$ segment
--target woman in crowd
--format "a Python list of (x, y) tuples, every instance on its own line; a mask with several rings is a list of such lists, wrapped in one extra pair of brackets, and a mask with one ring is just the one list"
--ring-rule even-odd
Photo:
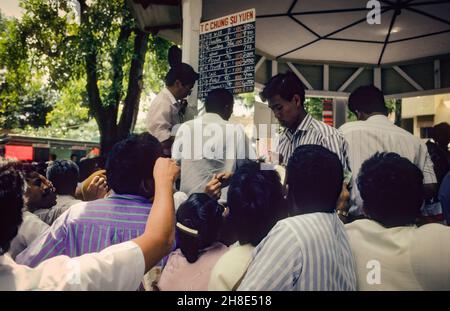
[(208, 288), (210, 290), (235, 290), (238, 286), (244, 275), (252, 258), (252, 253), (254, 249), (268, 233), (278, 220), (286, 216), (282, 187), (278, 173), (273, 170), (262, 170), (257, 162), (249, 161), (237, 170), (232, 178), (228, 194), (229, 215), (228, 215), (232, 230), (239, 241), (232, 245), (227, 253), (219, 259), (212, 272)]
[(177, 209), (176, 238), (178, 247), (170, 256), (161, 276), (158, 286), (159, 290), (175, 290), (182, 291), (207, 290), (209, 280), (211, 271), (219, 258), (226, 252), (227, 248), (224, 244), (217, 242), (220, 228), (222, 224), (222, 219), (223, 207), (208, 195), (203, 193), (194, 193)]

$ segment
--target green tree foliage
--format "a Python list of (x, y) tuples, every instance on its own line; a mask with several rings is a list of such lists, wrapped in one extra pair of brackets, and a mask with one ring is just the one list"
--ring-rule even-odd
[(9, 105), (7, 103), (1, 113), (2, 119), (3, 127), (8, 129), (15, 128), (23, 128), (28, 125), (33, 128), (37, 128), (46, 124), (46, 114), (52, 110), (56, 100), (56, 94), (50, 90), (46, 88), (40, 83), (33, 83), (24, 89), (24, 95), (18, 96), (17, 99), (17, 103)]
[(85, 79), (71, 80), (62, 90), (58, 99), (52, 111), (49, 112), (46, 117), (46, 121), (47, 125), (51, 125), (53, 127), (61, 129), (62, 133), (64, 133), (69, 129), (73, 129), (78, 127), (82, 124), (89, 121), (89, 115), (88, 100), (85, 86), (86, 84)]
[[(5, 66), (9, 76), (27, 71), (21, 78), (29, 77), (32, 67), (33, 73), (42, 73), (47, 77), (50, 87), (61, 90), (61, 96), (56, 105), (55, 110), (48, 115), (47, 123), (68, 129), (87, 118), (85, 106), (89, 108), (89, 113), (97, 122), (101, 138), (102, 153), (106, 153), (116, 141), (126, 137), (133, 129), (136, 119), (140, 97), (143, 86), (160, 87), (159, 80), (167, 68), (167, 50), (170, 44), (162, 39), (154, 38), (138, 29), (125, 0), (77, 0), (20, 0), (20, 6), (25, 10), (21, 22), (15, 21), (14, 33), (7, 35), (6, 44), (0, 45), (0, 49), (6, 49), (18, 43), (18, 51), (8, 51), (0, 54), (7, 55), (7, 61), (13, 62)], [(11, 89), (17, 90), (20, 85), (13, 85)], [(151, 55), (146, 55), (149, 48), (153, 50)], [(84, 91), (79, 89), (84, 83)], [(20, 80), (16, 79), (16, 84), (20, 84)], [(148, 64), (144, 69), (146, 59)], [(64, 112), (70, 112), (67, 116)]]
[(255, 100), (255, 96), (256, 92), (252, 92), (254, 93), (245, 93), (237, 95), (237, 97), (241, 99), (245, 107), (245, 108), (250, 109), (254, 106)]
[(150, 36), (149, 41), (149, 52), (146, 56), (146, 60), (144, 68), (144, 90), (150, 90), (157, 93), (164, 87), (164, 80), (165, 76), (169, 69), (169, 66), (167, 58), (168, 51), (172, 44), (172, 43), (162, 38), (154, 36)]
[(306, 111), (314, 118), (318, 120), (322, 120), (323, 116), (322, 117), (323, 111), (323, 100), (320, 98), (306, 98), (305, 101), (304, 106)]
[[(2, 128), (8, 128), (20, 126), (19, 117), (26, 114), (21, 110), (20, 103), (21, 97), (27, 93), (27, 86), (31, 82), (30, 67), (26, 60), (27, 56), (25, 48), (25, 40), (21, 35), (18, 26), (18, 21), (14, 19), (7, 19), (0, 13), (0, 68), (2, 71), (0, 77), (0, 123)], [(33, 97), (31, 94), (24, 102), (29, 103)], [(36, 90), (35, 86), (32, 90)]]
[(91, 141), (100, 142), (100, 135), (98, 130), (98, 126), (93, 118), (87, 122), (81, 124), (75, 127), (55, 127), (51, 126), (47, 127), (41, 127), (37, 129), (27, 125), (24, 129), (16, 129), (12, 132), (18, 134), (35, 137), (48, 137), (70, 139), (85, 141)]

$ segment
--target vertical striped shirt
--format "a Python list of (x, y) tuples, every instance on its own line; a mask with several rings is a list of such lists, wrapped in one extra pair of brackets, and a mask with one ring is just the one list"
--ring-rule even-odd
[(344, 226), (335, 213), (312, 213), (287, 218), (278, 222), (268, 235), (257, 247), (254, 252), (252, 261), (238, 290), (248, 290), (252, 291), (267, 290), (282, 291), (351, 290), (357, 290), (356, 267)]
[(337, 129), (322, 122), (314, 119), (311, 115), (307, 114), (294, 133), (290, 129), (285, 129), (279, 140), (278, 149), (278, 153), (282, 156), (281, 164), (287, 165), (289, 159), (298, 146), (309, 144), (320, 145), (337, 154), (342, 164), (345, 172), (349, 170), (347, 151), (347, 144), (342, 134)]
[(377, 152), (394, 152), (408, 159), (422, 170), (424, 177), (424, 184), (437, 183), (432, 162), (427, 149), (426, 145), (410, 133), (394, 124), (385, 115), (375, 115), (370, 117), (365, 121), (357, 121), (344, 124), (340, 128), (348, 144), (350, 166), (353, 176), (353, 185), (351, 195), (352, 208), (351, 212), (358, 214), (362, 213), (362, 200), (359, 193), (356, 182), (357, 176), (364, 161), (371, 157)]
[(39, 237), (24, 251), (17, 256), (16, 262), (34, 267), (44, 260), (60, 255), (66, 255), (70, 257), (76, 257), (87, 253), (98, 252), (110, 246), (134, 239), (144, 232), (151, 206), (150, 201), (143, 197), (132, 195), (121, 195), (115, 194), (107, 198), (88, 202), (84, 202), (74, 205), (65, 213), (59, 217), (47, 231)]

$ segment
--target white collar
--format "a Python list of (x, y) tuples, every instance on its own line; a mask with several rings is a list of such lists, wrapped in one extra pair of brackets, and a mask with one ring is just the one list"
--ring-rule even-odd
[(387, 116), (379, 114), (380, 115), (374, 115), (369, 117), (366, 121), (376, 121), (374, 122), (381, 121), (387, 121), (391, 123), (392, 123), (387, 117)]
[(161, 92), (162, 93), (163, 93), (167, 96), (168, 96), (172, 104), (177, 104), (177, 101), (175, 97), (174, 96), (167, 87), (164, 87)]
[(222, 119), (222, 118), (219, 114), (213, 113), (209, 113), (207, 112), (200, 117), (203, 119), (212, 122), (219, 122), (217, 123), (223, 122), (227, 122), (226, 120)]
[(0, 255), (0, 266), (12, 266), (17, 264), (15, 262), (8, 253), (4, 253), (6, 254)]

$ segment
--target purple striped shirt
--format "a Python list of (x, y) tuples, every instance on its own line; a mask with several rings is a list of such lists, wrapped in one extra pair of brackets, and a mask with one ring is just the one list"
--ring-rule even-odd
[(59, 217), (47, 231), (39, 237), (25, 250), (16, 257), (17, 263), (34, 267), (46, 259), (60, 255), (66, 255), (70, 257), (75, 257), (87, 253), (98, 252), (109, 246), (134, 239), (144, 232), (147, 220), (151, 207), (151, 202), (146, 198), (134, 195), (122, 195), (114, 194), (107, 198), (89, 202), (84, 202), (74, 205), (65, 213)]

